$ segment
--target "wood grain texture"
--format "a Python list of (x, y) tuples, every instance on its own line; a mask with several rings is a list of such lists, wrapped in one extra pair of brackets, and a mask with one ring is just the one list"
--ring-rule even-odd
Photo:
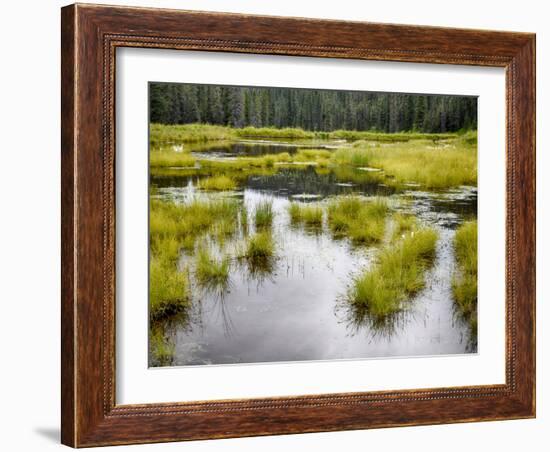
[[(62, 442), (73, 447), (355, 429), (534, 417), (535, 410), (535, 36), (530, 34), (304, 19), (86, 5), (77, 4), (62, 9)], [(141, 47), (451, 64), (506, 67), (507, 124), (506, 311), (506, 385), (219, 401), (119, 406), (115, 404), (115, 164), (114, 79), (117, 47)]]

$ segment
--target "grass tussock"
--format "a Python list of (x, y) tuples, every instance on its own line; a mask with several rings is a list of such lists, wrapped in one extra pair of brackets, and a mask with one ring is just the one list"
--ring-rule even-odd
[(477, 221), (470, 221), (465, 223), (458, 229), (454, 240), (454, 244), (458, 268), (458, 272), (454, 277), (452, 283), (452, 288), (454, 299), (459, 310), (471, 326), (473, 331), (477, 331), (477, 268)]
[(318, 205), (314, 205), (304, 204), (297, 202), (293, 202), (289, 205), (288, 210), (290, 215), (291, 223), (296, 225), (300, 224), (304, 224), (308, 226), (314, 226), (318, 227), (322, 226), (323, 218), (323, 208)]
[(196, 158), (189, 153), (181, 152), (176, 152), (172, 150), (167, 150), (163, 149), (161, 150), (154, 150), (150, 152), (150, 158), (149, 163), (151, 168), (190, 167), (194, 167), (196, 163)]
[(345, 196), (337, 199), (329, 204), (328, 213), (328, 224), (334, 236), (339, 237), (348, 237), (353, 243), (365, 245), (381, 242), (384, 238), (388, 208), (387, 202), (383, 198), (365, 199), (354, 196)]
[(167, 366), (171, 365), (173, 362), (175, 354), (175, 346), (164, 334), (161, 328), (151, 328), (149, 339), (150, 352), (154, 365)]
[(256, 228), (259, 229), (270, 228), (272, 224), (274, 215), (272, 207), (272, 203), (269, 201), (260, 201), (256, 206), (254, 215)]
[(273, 258), (275, 253), (275, 245), (271, 231), (262, 231), (248, 237), (245, 250), (244, 257), (250, 261), (255, 262), (261, 262)]
[(397, 213), (393, 217), (394, 228), (393, 231), (393, 240), (395, 240), (403, 237), (405, 233), (407, 233), (417, 229), (418, 221), (414, 215)]
[(229, 280), (230, 260), (226, 255), (220, 259), (217, 258), (212, 255), (207, 246), (200, 246), (196, 255), (195, 276), (200, 285), (206, 287), (215, 287), (226, 286)]
[(203, 179), (199, 179), (198, 186), (202, 189), (210, 191), (227, 191), (234, 190), (237, 186), (236, 181), (232, 178), (226, 175), (216, 175)]
[(150, 277), (149, 302), (150, 308), (149, 312), (151, 320), (156, 320), (174, 315), (179, 312), (183, 311), (189, 304), (189, 290), (187, 276), (184, 272), (179, 271), (176, 266), (167, 261), (157, 257), (153, 257), (150, 262)]
[(434, 261), (437, 233), (432, 229), (421, 229), (407, 235), (404, 239), (383, 251), (380, 255), (377, 263), (370, 269), (355, 278), (348, 294), (349, 300), (353, 306), (359, 309), (365, 309), (374, 319), (382, 319), (403, 309), (404, 303), (409, 297), (423, 288), (425, 284), (425, 272)]

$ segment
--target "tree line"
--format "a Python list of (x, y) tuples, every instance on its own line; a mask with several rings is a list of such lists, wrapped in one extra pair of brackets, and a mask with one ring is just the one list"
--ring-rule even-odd
[(469, 96), (427, 95), (307, 89), (240, 87), (212, 85), (163, 83), (149, 83), (150, 122), (168, 124), (205, 123), (238, 127), (250, 126), (259, 127), (298, 127), (309, 131), (354, 130), (370, 130), (388, 133), (410, 131), (430, 133), (451, 132), (477, 128), (477, 98)]

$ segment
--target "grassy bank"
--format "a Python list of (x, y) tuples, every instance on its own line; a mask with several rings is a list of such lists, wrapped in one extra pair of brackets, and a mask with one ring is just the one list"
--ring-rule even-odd
[(477, 329), (477, 221), (470, 221), (465, 223), (458, 229), (454, 240), (454, 244), (458, 268), (458, 273), (453, 277), (452, 288), (453, 294), (457, 307), (461, 313), (469, 323), (475, 333)]
[(425, 272), (433, 262), (435, 255), (435, 248), (437, 240), (437, 233), (432, 229), (427, 228), (411, 232), (388, 248), (382, 251), (373, 267), (359, 275), (355, 278), (348, 294), (349, 302), (358, 309), (363, 309), (376, 319), (380, 320), (403, 309), (405, 302), (415, 293), (422, 289), (425, 284)]
[(341, 130), (327, 131), (309, 131), (298, 128), (253, 127), (235, 128), (206, 124), (197, 123), (193, 124), (174, 125), (150, 124), (150, 144), (155, 145), (166, 143), (197, 143), (214, 140), (225, 140), (239, 138), (274, 139), (288, 139), (292, 140), (309, 139), (334, 139), (350, 141), (356, 141), (360, 140), (384, 142), (406, 142), (412, 140), (430, 140), (435, 141), (456, 138), (457, 133), (420, 133), (410, 132), (388, 133), (373, 131)]

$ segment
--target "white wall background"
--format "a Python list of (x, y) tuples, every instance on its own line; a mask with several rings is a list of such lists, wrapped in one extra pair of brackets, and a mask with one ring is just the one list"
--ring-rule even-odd
[[(2, 371), (0, 375), (0, 448), (11, 451), (36, 451), (59, 450), (59, 402), (60, 232), (60, 120), (59, 30), (61, 1), (28, 0), (7, 2), (2, 6), (0, 93), (0, 119), (2, 139), (0, 247), (0, 270), (2, 285), (0, 300)], [(279, 0), (275, 3), (256, 0), (115, 0), (118, 4), (281, 15), (537, 32), (537, 62), (538, 232), (538, 416), (536, 420), (514, 421), (317, 434), (121, 447), (115, 450), (157, 450), (218, 451), (231, 452), (297, 450), (392, 450), (453, 452), (486, 448), (503, 452), (521, 449), (536, 451), (548, 450), (542, 441), (550, 427), (550, 398), (548, 373), (550, 336), (545, 332), (550, 310), (543, 302), (549, 287), (545, 254), (550, 252), (548, 237), (541, 233), (550, 228), (550, 215), (544, 209), (550, 198), (550, 179), (544, 175), (550, 164), (547, 149), (550, 144), (550, 132), (542, 126), (550, 122), (550, 33), (545, 2), (535, 0), (511, 1), (506, 0), (445, 2), (438, 0), (360, 2), (356, 0), (316, 1)]]

